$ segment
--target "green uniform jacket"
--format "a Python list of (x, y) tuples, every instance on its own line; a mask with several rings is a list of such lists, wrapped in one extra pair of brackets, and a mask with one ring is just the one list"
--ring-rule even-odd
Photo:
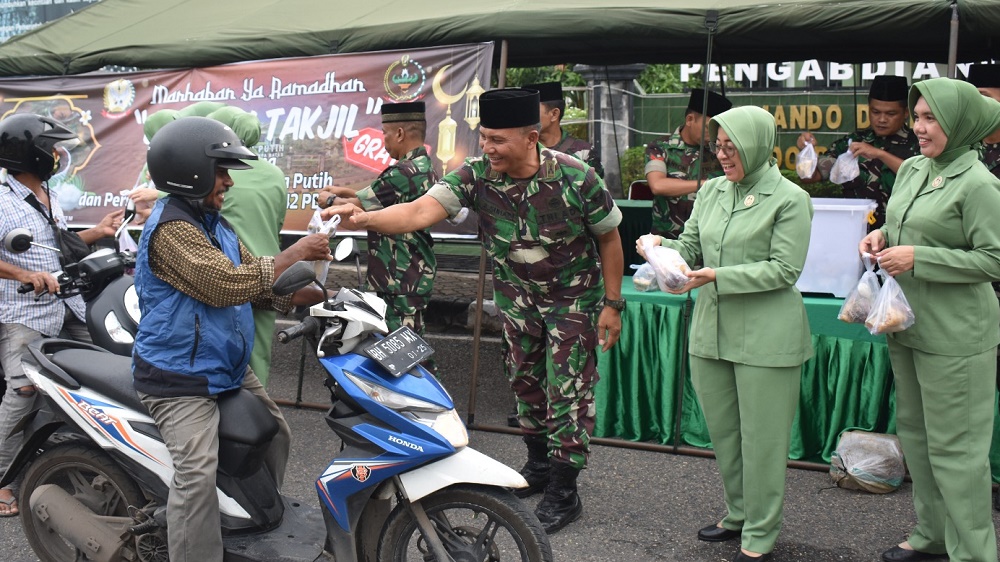
[(907, 330), (888, 335), (900, 344), (929, 353), (951, 356), (965, 356), (983, 352), (1000, 343), (1000, 306), (989, 282), (1000, 278), (1000, 229), (996, 226), (1000, 211), (1000, 181), (979, 163), (977, 151), (968, 151), (926, 182), (916, 179), (926, 174), (931, 161), (922, 156), (909, 159), (900, 167), (893, 195), (888, 204), (886, 225), (882, 227), (888, 247), (906, 245), (915, 246), (913, 269), (896, 277), (914, 313), (915, 323)]
[(736, 196), (737, 186), (723, 177), (710, 180), (701, 188), (691, 216), (678, 240), (662, 239), (660, 244), (677, 249), (689, 264), (703, 263), (716, 271), (716, 282), (701, 286), (695, 305), (689, 351), (695, 356), (763, 367), (788, 367), (800, 365), (813, 354), (808, 320), (802, 298), (795, 286), (805, 262), (811, 230), (812, 204), (807, 193), (781, 176), (776, 166), (771, 165), (756, 184)]

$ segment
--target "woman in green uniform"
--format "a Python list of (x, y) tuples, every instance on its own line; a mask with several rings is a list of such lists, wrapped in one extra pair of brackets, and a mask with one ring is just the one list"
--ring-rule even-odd
[(989, 281), (1000, 279), (1000, 183), (979, 160), (975, 145), (1000, 126), (1000, 102), (983, 96), (968, 82), (942, 78), (919, 82), (910, 89), (908, 100), (921, 154), (902, 163), (887, 209), (886, 224), (863, 239), (859, 251), (875, 253), (882, 269), (897, 279), (914, 313), (915, 323), (907, 330), (888, 335), (887, 339), (896, 388), (897, 431), (910, 473), (917, 524), (906, 541), (881, 554), (886, 562), (946, 559), (956, 562), (997, 562), (997, 547), (990, 503), (990, 470), (988, 456), (991, 443), (997, 346), (1000, 341), (1000, 310)]
[(723, 482), (728, 513), (721, 521), (699, 530), (698, 539), (715, 542), (741, 538), (741, 549), (736, 562), (761, 561), (769, 559), (782, 523), (786, 465), (792, 424), (799, 398), (801, 366), (813, 353), (805, 306), (795, 286), (805, 262), (811, 230), (812, 206), (807, 193), (781, 175), (772, 156), (777, 129), (772, 115), (759, 107), (747, 106), (725, 111), (712, 119), (708, 130), (726, 176), (709, 180), (701, 189), (690, 218), (678, 240), (639, 238), (638, 249), (646, 240), (676, 249), (689, 264), (705, 264), (702, 268), (689, 273), (690, 280), (678, 293), (701, 287), (695, 305), (690, 342), (690, 362), (693, 384), (700, 400)]

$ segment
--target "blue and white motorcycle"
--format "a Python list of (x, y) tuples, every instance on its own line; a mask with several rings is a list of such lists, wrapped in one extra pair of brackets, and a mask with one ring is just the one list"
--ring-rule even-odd
[[(220, 396), (220, 461), (218, 485), (226, 560), (282, 562), (315, 560), (400, 562), (410, 560), (551, 562), (549, 541), (534, 513), (508, 490), (528, 485), (517, 472), (468, 446), (468, 435), (447, 392), (433, 376), (419, 365), (433, 350), (408, 327), (386, 334), (385, 303), (375, 296), (343, 288), (335, 297), (314, 306), (303, 322), (278, 334), (281, 342), (308, 335), (316, 343), (319, 360), (327, 373), (332, 405), (324, 420), (341, 439), (342, 449), (316, 479), (320, 509), (281, 495), (263, 462), (263, 454), (278, 427), (261, 401), (245, 390)], [(40, 391), (35, 409), (19, 425), (25, 442), (0, 486), (23, 474), (19, 501), (24, 532), (42, 562), (87, 560), (159, 562), (167, 560), (165, 503), (173, 471), (170, 457), (156, 427), (131, 387), (130, 360), (94, 346), (66, 340), (46, 339), (35, 343), (25, 355), (25, 371)], [(290, 293), (315, 281), (313, 268), (302, 262), (286, 271), (275, 283), (276, 292)]]

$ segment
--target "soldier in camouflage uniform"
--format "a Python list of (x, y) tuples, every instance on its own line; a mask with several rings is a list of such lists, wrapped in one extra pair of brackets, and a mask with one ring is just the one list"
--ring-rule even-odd
[(561, 121), (564, 115), (566, 106), (561, 84), (557, 81), (525, 85), (524, 88), (538, 91), (540, 102), (540, 122), (541, 128), (539, 140), (544, 147), (576, 157), (593, 168), (599, 176), (603, 179), (604, 170), (600, 160), (599, 153), (587, 142), (572, 136), (561, 128)]
[[(351, 203), (366, 210), (375, 210), (414, 200), (426, 193), (427, 189), (439, 179), (424, 145), (426, 127), (424, 102), (384, 104), (381, 111), (385, 148), (396, 162), (385, 169), (371, 185), (356, 192), (346, 187), (327, 187), (319, 195), (320, 206)], [(424, 335), (424, 314), (429, 302), (436, 272), (436, 258), (429, 230), (423, 229), (408, 233), (388, 235), (370, 231), (367, 236), (368, 246), (367, 285), (387, 303), (386, 322), (390, 331), (405, 325)], [(436, 372), (436, 364), (430, 359), (423, 366)]]
[[(858, 159), (860, 173), (858, 177), (841, 185), (845, 197), (871, 199), (877, 202), (874, 220), (869, 229), (877, 229), (883, 225), (885, 218), (885, 206), (891, 193), (897, 171), (903, 160), (920, 154), (916, 136), (908, 126), (907, 87), (906, 78), (894, 76), (877, 76), (871, 84), (868, 98), (871, 126), (854, 132), (834, 142), (819, 158), (817, 168), (812, 178), (802, 180), (803, 184), (829, 180), (831, 170), (838, 156), (850, 150)], [(809, 142), (817, 146), (813, 133), (805, 132), (798, 137), (797, 144), (800, 150)]]
[(645, 178), (653, 194), (651, 233), (673, 239), (677, 238), (683, 229), (683, 225), (690, 216), (699, 184), (699, 170), (702, 181), (722, 175), (722, 169), (715, 155), (706, 148), (703, 163), (698, 159), (704, 142), (702, 138), (705, 120), (729, 109), (733, 104), (721, 94), (709, 91), (707, 115), (702, 115), (706, 91), (693, 87), (685, 114), (685, 122), (670, 135), (648, 144), (645, 153)]
[(575, 158), (545, 148), (538, 143), (538, 93), (530, 89), (489, 90), (480, 99), (482, 157), (469, 158), (414, 202), (368, 213), (349, 205), (325, 210), (325, 218), (337, 214), (350, 217), (346, 224), (384, 232), (403, 232), (425, 227), (457, 213), (463, 205), (479, 212), (481, 241), (494, 260), (494, 298), (504, 316), (503, 346), (506, 370), (519, 403), (521, 425), (528, 448), (528, 461), (522, 471), (530, 488), (518, 491), (522, 497), (544, 489), (545, 496), (535, 511), (547, 532), (554, 533), (579, 517), (583, 510), (575, 484), (580, 470), (586, 466), (595, 414), (593, 389), (596, 379), (596, 346), (606, 350), (616, 343), (621, 326), (623, 253), (617, 228), (622, 214), (594, 170)]
[[(977, 64), (969, 68), (968, 81), (977, 87), (980, 93), (984, 95), (1000, 101), (1000, 65)], [(983, 145), (980, 151), (980, 159), (995, 176), (1000, 178), (1000, 129), (983, 139)]]

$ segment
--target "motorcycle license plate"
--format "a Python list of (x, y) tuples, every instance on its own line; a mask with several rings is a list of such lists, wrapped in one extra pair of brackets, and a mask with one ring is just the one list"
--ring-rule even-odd
[(432, 355), (434, 350), (423, 338), (407, 326), (402, 326), (385, 337), (363, 348), (364, 353), (382, 366), (394, 377), (400, 377), (419, 363)]

